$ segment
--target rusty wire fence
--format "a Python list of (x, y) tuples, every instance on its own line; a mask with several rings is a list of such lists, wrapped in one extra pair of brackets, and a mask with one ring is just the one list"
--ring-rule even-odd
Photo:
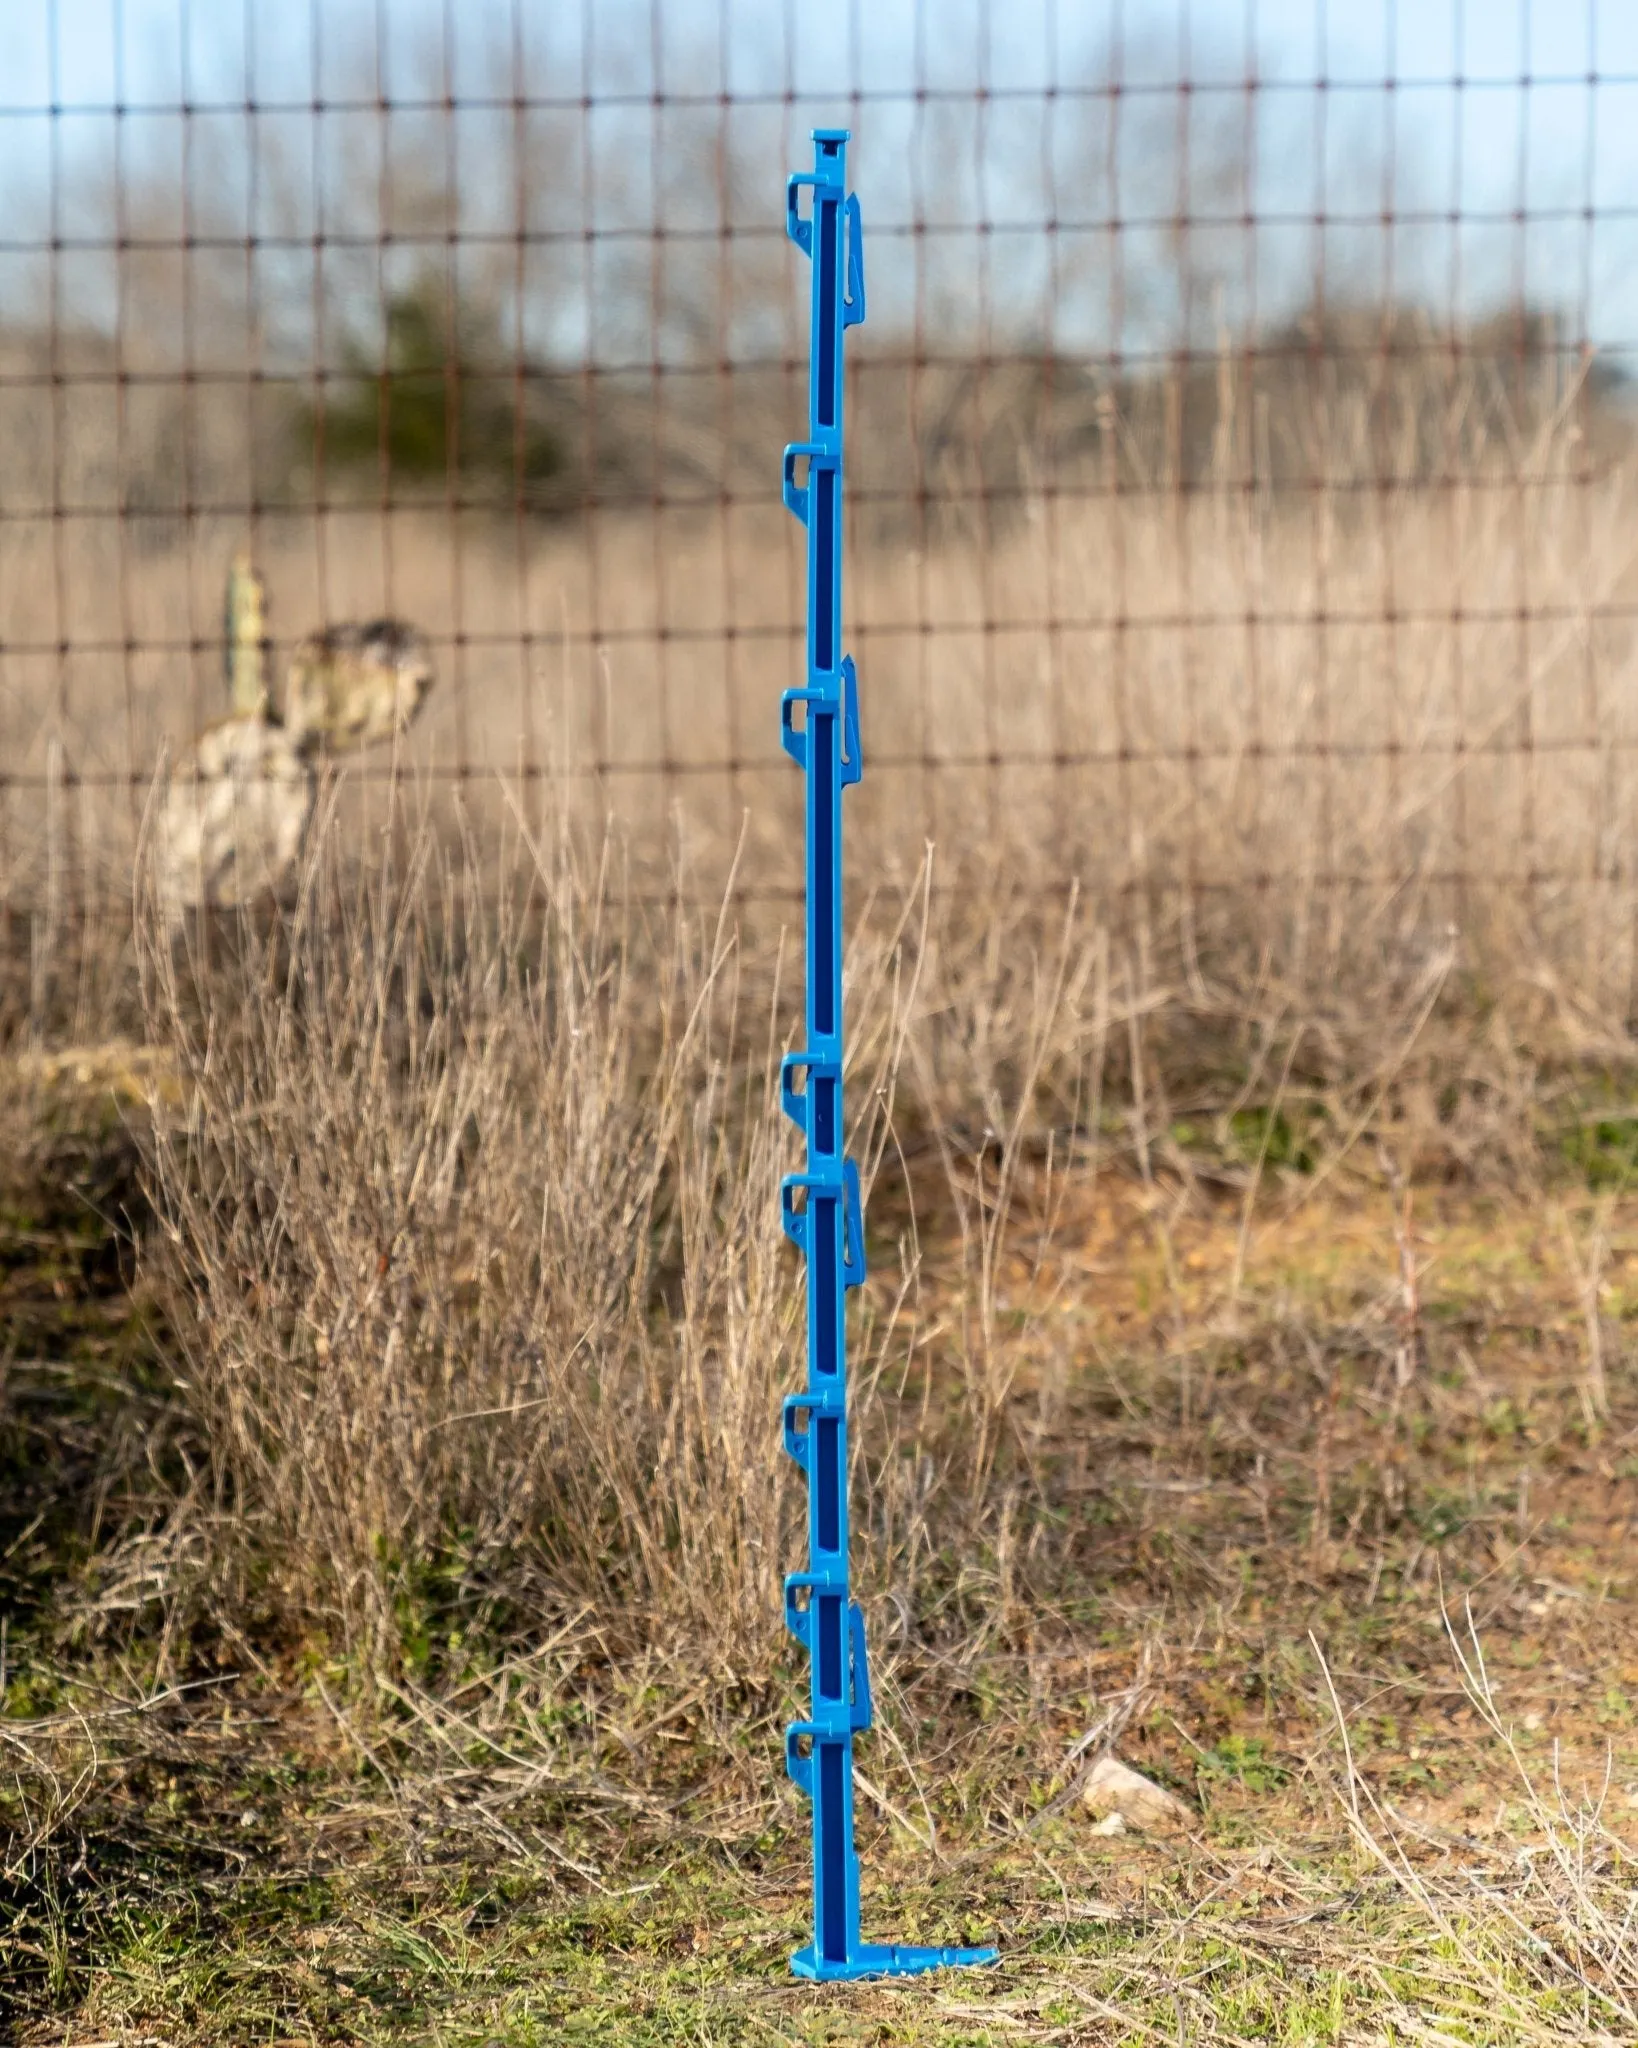
[(853, 840), (866, 875), (907, 880), (934, 843), (941, 883), (1227, 898), (1336, 935), (1376, 919), (1434, 929), (1506, 905), (1628, 977), (1638, 819), (1633, 466), (1638, 37), (1623, 8), (1172, 1), (1081, 9), (1061, 0), (779, 7), (744, 0), (245, 2), (47, 0), (6, 20), (0, 120), (0, 916), (35, 935), (95, 900), (122, 902), (156, 771), (223, 713), (222, 577), (242, 545), (267, 577), (276, 658), (318, 624), (389, 613), (430, 636), (439, 682), (407, 741), (354, 758), (344, 779), (362, 819), (394, 783), (430, 816), (493, 824), (606, 818), (671, 887), (788, 896), (799, 873), (775, 707), (800, 663), (800, 553), (778, 503), (778, 453), (802, 422), (802, 283), (781, 232), (782, 182), (815, 122), (852, 128), (871, 307), (853, 362), (848, 606), (870, 762)]

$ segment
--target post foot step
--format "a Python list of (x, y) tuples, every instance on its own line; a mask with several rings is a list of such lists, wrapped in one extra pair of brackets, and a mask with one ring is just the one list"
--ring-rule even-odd
[(820, 1958), (811, 1943), (791, 1954), (791, 1969), (796, 1975), (816, 1982), (916, 1975), (937, 1969), (991, 1965), (999, 1960), (996, 1948), (929, 1947), (893, 1944), (862, 1944), (842, 1959)]

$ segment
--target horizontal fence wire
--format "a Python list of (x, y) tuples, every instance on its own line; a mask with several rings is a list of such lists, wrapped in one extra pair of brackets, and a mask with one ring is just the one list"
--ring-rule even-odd
[(803, 282), (783, 240), (783, 181), (815, 124), (851, 127), (872, 313), (850, 369), (849, 616), (870, 769), (852, 842), (862, 874), (905, 879), (934, 844), (941, 891), (1081, 884), (1108, 898), (1413, 900), (1434, 924), (1509, 893), (1545, 914), (1603, 919), (1638, 870), (1637, 271), (1638, 33), (1616, 0), (1550, 10), (1449, 4), (1263, 9), (1242, 0), (1148, 0), (1089, 11), (1060, 0), (891, 0), (814, 12), (727, 0), (376, 0), (249, 0), (228, 9), (51, 0), (12, 32), (0, 144), (0, 920), (32, 927), (131, 899), (133, 868), (202, 735), (230, 714), (223, 586), (245, 550), (267, 586), (271, 720), (305, 635), (383, 616), (415, 628), (436, 680), (407, 731), (325, 762), (365, 830), (387, 791), (461, 827), (569, 812), (637, 849), (659, 899), (794, 901), (798, 877), (775, 709), (801, 658), (801, 550), (779, 506), (779, 450), (802, 433)]

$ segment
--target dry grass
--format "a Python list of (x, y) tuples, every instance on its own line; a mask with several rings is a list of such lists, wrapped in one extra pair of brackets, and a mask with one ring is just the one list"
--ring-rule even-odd
[[(459, 862), (411, 828), (362, 870), (332, 823), (323, 830), (288, 913), (221, 921), (180, 946), (149, 918), (137, 936), (147, 1036), (175, 1062), (174, 1103), (159, 1105), (147, 1137), (150, 1269), (185, 1361), (186, 1402), (209, 1469), (195, 1489), (242, 1599), (289, 1640), (317, 1631), (380, 1678), (430, 1656), (435, 1617), (597, 1611), (613, 1639), (773, 1684), (780, 1579), (800, 1518), (797, 1482), (771, 1450), (766, 1421), (800, 1373), (800, 1300), (771, 1193), (794, 1152), (775, 1097), (779, 1055), (791, 1041), (787, 949), (718, 919), (641, 912), (615, 840), (586, 843), (568, 823), (538, 838), (517, 811), (497, 875), (470, 839)], [(1050, 1331), (1078, 1290), (1061, 1265), (1066, 1198), (1111, 1167), (1135, 1174), (1160, 1206), (1170, 1293), (1186, 1214), (1224, 1184), (1237, 1191), (1241, 1264), (1270, 1153), (1346, 1176), (1361, 1129), (1449, 1160), (1461, 1119), (1421, 1130), (1407, 1074), (1442, 984), (1425, 975), (1388, 1011), (1392, 1042), (1372, 1058), (1346, 1029), (1293, 1080), (1313, 1019), (1269, 1008), (1249, 1020), (1265, 1043), (1235, 1050), (1236, 991), (1148, 985), (1072, 891), (1047, 930), (1038, 905), (1012, 923), (933, 901), (926, 872), (918, 888), (872, 906), (849, 952), (854, 1140), (867, 1177), (877, 1278), (853, 1337), (867, 1569), (909, 1613), (944, 1600), (949, 1558), (991, 1546), (1005, 1560), (1063, 1422), (1071, 1358), (1036, 1359), (1018, 1329)], [(1494, 1171), (1510, 1141), (1539, 1173), (1538, 1098), (1524, 1090), (1482, 1155)], [(944, 1236), (930, 1296), (923, 1231)]]
[[(1138, 494), (1111, 505), (1037, 499), (1020, 527), (862, 553), (848, 586), (864, 680), (867, 774), (850, 807), (850, 914), (866, 954), (886, 951), (930, 864), (932, 907), (908, 950), (931, 997), (919, 1084), (941, 1118), (970, 1133), (1008, 1124), (1019, 1064), (1032, 1065), (1059, 1123), (1097, 1044), (1117, 1077), (1150, 1074), (1151, 1110), (1196, 1121), (1280, 1086), (1348, 1131), (1393, 1124), (1410, 1170), (1439, 1159), (1465, 1173), (1526, 1170), (1542, 1103), (1556, 1116), (1566, 1074), (1625, 1072), (1633, 969), (1633, 488), (1622, 466), (1576, 482), (1573, 429), (1562, 421), (1505, 464), (1451, 486), (1323, 496), (1300, 518), (1288, 496)], [(519, 814), (538, 838), (617, 839), (633, 915), (658, 917), (679, 894), (709, 923), (731, 875), (755, 894), (798, 882), (793, 779), (774, 742), (799, 602), (796, 538), (749, 511), (593, 520), (576, 532), (451, 526), (429, 512), (348, 513), (266, 542), (276, 630), (285, 644), (318, 615), (403, 605), (442, 642), (440, 686), (402, 758), (368, 757), (334, 792), (332, 832), (365, 865), (390, 815), (412, 815), (452, 859), (501, 873)], [(0, 850), (0, 922), (31, 1028), (84, 1039), (132, 1024), (129, 883), (144, 799), (73, 783), (71, 770), (142, 770), (212, 711), (218, 687), (209, 630), (230, 532), (200, 528), (191, 546), (146, 558), (130, 585), (133, 656), (6, 657), (4, 718), (13, 757), (45, 787), (10, 786)], [(54, 639), (52, 535), (42, 528), (0, 564), (0, 635)], [(88, 541), (64, 559), (72, 632), (119, 637), (116, 565)], [(1070, 889), (1079, 904), (1056, 1024), (1038, 1058), (1010, 1027), (1029, 1012), (1037, 964), (1055, 960)], [(762, 1002), (792, 902), (738, 903), (733, 920)], [(195, 660), (142, 652), (149, 639), (199, 630)]]
[[(315, 852), (290, 917), (217, 925), (210, 960), (144, 925), (139, 945), (148, 1034), (176, 1059), (176, 1107), (161, 1106), (148, 1135), (151, 1267), (186, 1362), (187, 1407), (200, 1429), (223, 1556), (273, 1627), (297, 1638), (318, 1629), (383, 1679), (426, 1657), (434, 1616), (599, 1613), (612, 1641), (770, 1684), (783, 1647), (777, 1590), (801, 1521), (797, 1480), (772, 1450), (766, 1421), (801, 1370), (800, 1298), (770, 1193), (795, 1153), (777, 1102), (778, 1057), (790, 1040), (783, 946), (759, 952), (729, 922), (639, 914), (615, 843), (534, 837), (518, 820), (506, 887), (488, 866), (447, 864), (424, 835), (360, 875), (330, 833)], [(876, 1517), (866, 1528), (872, 1569), (915, 1603), (931, 1560), (986, 1524), (1010, 1485), (1007, 1410), (1016, 1363), (1000, 1340), (1001, 1242), (1046, 1115), (1052, 1145), (1076, 1149), (1080, 1090), (1054, 1091), (1088, 1053), (1067, 1002), (1103, 944), (1069, 917), (1052, 953), (1000, 976), (940, 950), (923, 885), (851, 949), (856, 1152), (898, 1217), (874, 1253), (887, 1268), (855, 1333), (855, 1405)], [(957, 1207), (977, 1293), (948, 1346), (977, 1423), (944, 1428), (903, 1396), (925, 1353), (915, 1199), (932, 1159)], [(967, 1134), (946, 1112), (968, 1075), (1002, 1131)], [(928, 1524), (927, 1457), (947, 1462), (948, 1526)]]
[[(437, 2036), (534, 2044), (575, 2028), (609, 2042), (802, 2040), (817, 2025), (932, 2042), (1077, 2038), (1549, 2041), (1634, 2039), (1630, 1911), (1638, 1654), (1622, 1484), (1635, 1441), (1630, 1371), (1614, 1371), (1610, 1420), (1587, 1429), (1581, 1292), (1542, 1217), (1459, 1190), (1416, 1196), (1410, 1226), (1424, 1312), (1425, 1374), (1399, 1387), (1400, 1287), (1388, 1189), (1272, 1175), (1245, 1248), (1237, 1198), (1077, 1172), (1042, 1243), (1037, 1166), (992, 1265), (994, 1345), (1014, 1384), (1002, 1403), (1005, 1443), (974, 1509), (960, 1364), (964, 1308), (981, 1321), (981, 1261), (964, 1262), (960, 1216), (924, 1219), (918, 1334), (906, 1377), (865, 1405), (866, 1456), (895, 1455), (861, 1492), (881, 1727), (863, 1760), (862, 1829), (871, 1927), (947, 1939), (1003, 1933), (1003, 1971), (902, 1993), (792, 1991), (782, 1965), (803, 1911), (803, 1811), (777, 1774), (778, 1732), (799, 1675), (745, 1619), (730, 1663), (726, 1627), (634, 1596), (634, 1576), (563, 1612), (548, 1574), (526, 1612), (448, 1596), (401, 1603), (390, 1671), (335, 1656), (321, 1611), (294, 1645), (223, 1582), (179, 1588), (174, 1538), (147, 1553), (196, 1616), (164, 1678), (132, 1600), (130, 1540), (64, 1565), (52, 1623), (14, 1641), (6, 1723), (15, 1966), (29, 2041)], [(1123, 1753), (1191, 1798), (1197, 1817), (1186, 1841), (1095, 1840), (1075, 1810), (1075, 1772), (1115, 1729)], [(1607, 1233), (1608, 1351), (1625, 1357), (1638, 1252), (1631, 1204), (1567, 1198), (1571, 1230)], [(753, 1490), (779, 1467), (772, 1406), (744, 1448)], [(210, 1627), (212, 1598), (242, 1625), (237, 1642)], [(723, 1525), (702, 1488), (696, 1545)]]
[(332, 1614), (340, 1636), (387, 1676), (401, 1667), (403, 1614), (445, 1574), (450, 1601), (643, 1612), (669, 1631), (733, 1637), (771, 1606), (783, 1544), (782, 1493), (747, 1482), (745, 1453), (790, 1366), (791, 1305), (763, 1194), (777, 1171), (766, 1084), (740, 1039), (768, 1022), (738, 1015), (738, 964), (721, 930), (635, 930), (612, 846), (586, 860), (557, 838), (498, 900), (475, 871), (443, 868), (425, 841), (411, 848), (407, 872), (377, 871), (352, 892), (328, 862), (314, 865), (290, 925), (240, 930), (231, 968), (185, 979), (165, 944), (144, 950), (152, 1024), (179, 1052), (191, 1111), (184, 1123), (155, 1126), (154, 1199), (195, 1401), (216, 1463), (216, 1493), (274, 1576), (263, 1596), (298, 1629)]
[[(1110, 924), (1159, 949), (1153, 973), (1234, 954), (1310, 992), (1346, 981), (1363, 1000), (1441, 955), (1454, 926), (1457, 968), (1491, 986), (1549, 975), (1598, 1021), (1625, 1020), (1631, 985), (1629, 880), (1634, 832), (1633, 479), (1617, 443), (1588, 464), (1583, 406), (1572, 389), (1548, 415), (1500, 426), (1444, 480), (1394, 481), (1354, 446), (1376, 417), (1360, 401), (1316, 422), (1309, 491), (1220, 485), (1183, 493), (1169, 485), (1164, 448), (1121, 448), (1122, 468), (1065, 471), (1070, 496), (938, 498), (935, 541), (877, 537), (855, 551), (848, 602), (863, 686), (867, 774), (852, 811), (853, 864), (861, 885), (910, 888), (931, 839), (943, 884), (968, 887), (1000, 870), (1035, 891), (1077, 877)], [(681, 848), (700, 899), (712, 902), (747, 828), (757, 887), (797, 881), (774, 705), (794, 672), (800, 530), (755, 501), (596, 515), (571, 528), (362, 505), (270, 515), (258, 533), (282, 646), (326, 616), (406, 611), (438, 644), (441, 683), (401, 770), (470, 773), (461, 800), (491, 836), (506, 817), (496, 778), (536, 775), (527, 799), (596, 827), (611, 814), (651, 877)], [(144, 775), (217, 709), (220, 576), (240, 528), (201, 516), (167, 545), (139, 553), (114, 517), (21, 531), (0, 572), (0, 734), (16, 770), (58, 783), (8, 791), (0, 896), (15, 907), (125, 897)], [(74, 771), (140, 778), (132, 796), (73, 787)], [(1438, 396), (1455, 420), (1480, 402), (1460, 385)], [(450, 829), (451, 789), (435, 778), (426, 797)], [(1117, 480), (1116, 499), (1075, 493)]]
[[(1633, 2039), (1627, 1920), (1637, 1632), (1628, 1566), (1634, 1438), (1630, 951), (1630, 477), (1574, 484), (1549, 440), (1506, 477), (1319, 505), (1210, 492), (1099, 509), (1041, 500), (1015, 532), (860, 559), (853, 582), (868, 718), (849, 910), (850, 1102), (869, 1192), (871, 1281), (853, 1310), (857, 1540), (883, 1723), (863, 1768), (873, 1916), (947, 1938), (1012, 1927), (1010, 1976), (936, 1991), (914, 2019), (926, 2039)], [(801, 1292), (773, 1194), (794, 1145), (775, 1088), (800, 993), (788, 912), (731, 893), (788, 877), (795, 786), (770, 744), (795, 600), (793, 538), (723, 519), (511, 538), (403, 514), (385, 579), (378, 531), (339, 515), (325, 538), (332, 608), (366, 611), (410, 588), (433, 633), (481, 618), (506, 644), (457, 654), (397, 797), (366, 779), (337, 786), (287, 899), (166, 938), (129, 874), (135, 823), (61, 781), (43, 834), (11, 802), (3, 1199), (0, 1558), (10, 1979), (33, 2040), (442, 2037), (799, 2039), (815, 2010), (765, 1983), (802, 1912), (801, 1817), (774, 1766), (797, 1678), (778, 1593), (799, 1544), (800, 1479), (777, 1450), (778, 1396), (799, 1379)], [(133, 658), (133, 727), (51, 728), (55, 676), (6, 658), (6, 713), (28, 756), (121, 763), (189, 725), (206, 683)], [(1077, 1823), (1074, 1773), (1118, 1729), (1122, 1752), (1195, 1798), (1200, 1827), (1183, 1847), (1092, 1841)], [(143, 562), (144, 633), (209, 613), (228, 534)], [(666, 821), (634, 777), (575, 778), (590, 759), (720, 760), (726, 744), (768, 767), (683, 778)], [(39, 630), (53, 542), (43, 534), (0, 568), (0, 636)], [(287, 638), (322, 604), (308, 554), (274, 543), (267, 563)], [(454, 759), (514, 769), (520, 738), (549, 777), (444, 788), (415, 771)], [(951, 764), (994, 743), (1114, 757), (1031, 772)], [(1488, 1667), (1454, 1664), (1440, 1615), (1471, 1597)], [(75, 618), (104, 626), (108, 577), (75, 555)], [(699, 634), (585, 650), (576, 635), (665, 621)], [(836, 2024), (901, 2026), (900, 2008), (869, 1992)], [(122, 688), (118, 664), (86, 668), (71, 705)], [(1570, 879), (1513, 886), (1521, 860)]]

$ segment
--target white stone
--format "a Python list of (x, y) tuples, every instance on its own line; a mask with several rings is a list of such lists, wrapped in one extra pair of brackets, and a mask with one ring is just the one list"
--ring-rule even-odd
[(1099, 1821), (1118, 1816), (1125, 1826), (1153, 1833), (1171, 1832), (1187, 1827), (1191, 1818), (1189, 1808), (1175, 1795), (1110, 1754), (1100, 1758), (1087, 1775), (1082, 1790), (1082, 1802), (1087, 1812)]

